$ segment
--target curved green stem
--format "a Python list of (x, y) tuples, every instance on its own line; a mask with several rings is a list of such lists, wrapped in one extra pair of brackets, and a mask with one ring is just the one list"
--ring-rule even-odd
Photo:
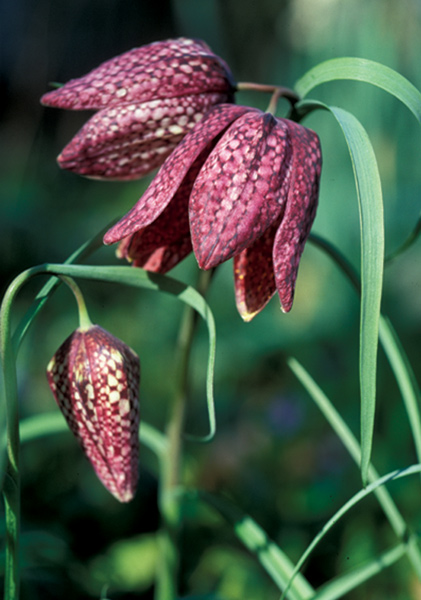
[[(13, 335), (13, 342), (16, 353), (25, 335), (33, 321), (51, 295), (60, 284), (60, 279), (54, 276), (45, 284), (37, 295), (33, 303), (17, 327)], [(91, 239), (89, 240), (69, 256), (63, 265), (71, 265), (76, 262), (81, 261), (89, 256), (103, 246), (103, 234), (116, 222), (115, 218), (107, 227), (103, 229)]]
[(69, 287), (73, 294), (76, 300), (78, 307), (80, 329), (89, 329), (92, 325), (87, 309), (85, 301), (82, 293), (79, 287), (73, 279), (67, 276), (60, 276), (60, 279)]
[(1, 452), (1, 471), (4, 475), (3, 495), (5, 504), (6, 528), (6, 554), (4, 592), (4, 600), (17, 600), (19, 596), (19, 584), (20, 580), (18, 555), (19, 551), (20, 508), (19, 434), (18, 394), (17, 390), (16, 357), (12, 342), (11, 331), (11, 309), (15, 298), (20, 288), (27, 279), (27, 275), (23, 274), (14, 280), (7, 290), (3, 300), (0, 312), (0, 337), (2, 364), (4, 376), (4, 406), (2, 402), (2, 431), (7, 430), (7, 464), (4, 472), (4, 454)]

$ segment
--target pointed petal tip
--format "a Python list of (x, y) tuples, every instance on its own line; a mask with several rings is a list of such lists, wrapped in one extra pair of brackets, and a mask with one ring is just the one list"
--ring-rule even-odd
[(56, 95), (57, 90), (52, 90), (52, 91), (45, 93), (40, 99), (40, 104), (44, 106), (52, 106)]
[(68, 161), (63, 156), (63, 152), (62, 152), (56, 157), (56, 161), (58, 165), (61, 169), (68, 169)]
[(122, 503), (127, 503), (131, 502), (134, 498), (136, 493), (136, 486), (131, 486), (127, 488), (119, 490), (110, 490), (108, 486), (104, 484), (107, 490), (113, 495), (115, 499)]
[[(133, 500), (136, 494), (138, 483), (138, 469), (133, 467), (125, 472), (121, 471), (121, 467), (111, 464), (108, 460), (104, 469), (104, 463), (96, 463), (91, 460), (94, 469), (97, 476), (107, 491), (118, 501), (122, 503), (127, 503)], [(135, 453), (136, 463), (138, 462), (138, 450), (133, 449)]]
[(115, 230), (115, 227), (112, 227), (111, 229), (107, 231), (103, 238), (103, 241), (104, 245), (111, 245), (121, 240)]
[(57, 108), (73, 108), (70, 106), (68, 106), (68, 97), (66, 83), (47, 92), (41, 97), (40, 102), (42, 106)]
[(295, 283), (294, 282), (292, 290), (283, 290), (278, 288), (278, 293), (280, 302), (280, 306), (282, 313), (286, 314), (290, 312), (292, 308), (293, 304), (295, 287)]
[(256, 311), (252, 313), (244, 311), (245, 312), (240, 311), (240, 313), (239, 313), (244, 322), (248, 323), (261, 311)]
[(140, 229), (141, 229), (141, 225), (138, 226), (131, 218), (130, 219), (132, 211), (130, 211), (119, 221), (104, 234), (103, 241), (104, 245), (111, 245), (115, 243), (119, 242), (135, 233)]

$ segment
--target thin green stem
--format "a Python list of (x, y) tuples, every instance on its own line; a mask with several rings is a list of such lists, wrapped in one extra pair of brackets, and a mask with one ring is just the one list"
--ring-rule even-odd
[[(16, 361), (16, 357), (12, 342), (11, 331), (11, 309), (15, 298), (21, 286), (27, 279), (27, 273), (23, 273), (14, 280), (7, 290), (3, 300), (0, 312), (0, 333), (1, 353), (4, 381), (5, 415), (2, 411), (2, 430), (6, 429), (7, 448), (6, 465), (3, 492), (6, 516), (6, 550), (4, 593), (5, 600), (17, 600), (19, 596), (20, 579), (19, 558), (20, 507), (19, 436), (19, 424)], [(4, 467), (4, 456), (2, 452), (1, 457), (1, 466)]]
[(266, 111), (268, 113), (275, 115), (276, 112), (279, 99), (282, 97), (282, 91), (279, 89), (275, 89), (272, 95)]
[[(55, 276), (50, 278), (37, 295), (33, 303), (17, 327), (13, 335), (13, 341), (15, 352), (17, 353), (18, 348), (34, 319), (43, 307), (50, 296), (60, 284), (60, 279)], [(103, 246), (103, 235), (117, 220), (113, 220), (107, 227), (103, 229), (91, 239), (84, 243), (76, 251), (72, 253), (64, 263), (64, 265), (72, 265), (73, 263), (82, 261)]]
[(73, 279), (67, 276), (60, 275), (60, 278), (71, 290), (76, 300), (78, 307), (80, 329), (89, 329), (92, 325), (87, 309), (85, 301), (82, 293), (79, 287)]
[[(175, 382), (175, 394), (171, 409), (171, 414), (167, 428), (167, 450), (161, 462), (160, 500), (161, 520), (161, 534), (160, 538), (162, 555), (161, 567), (158, 573), (155, 600), (174, 600), (177, 596), (179, 569), (179, 557), (178, 544), (182, 518), (182, 496), (177, 492), (182, 484), (183, 435), (188, 394), (189, 370), (191, 352), (197, 320), (197, 314), (190, 306), (186, 306), (180, 327), (176, 354), (177, 358)], [(209, 286), (213, 271), (201, 271), (199, 275), (198, 291), (204, 295)]]

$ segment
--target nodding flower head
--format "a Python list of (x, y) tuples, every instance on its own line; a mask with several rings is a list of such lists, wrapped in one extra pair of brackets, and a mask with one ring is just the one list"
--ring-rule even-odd
[(319, 138), (313, 131), (296, 123), (250, 107), (222, 104), (212, 108), (178, 146), (163, 165), (145, 193), (127, 215), (108, 231), (104, 239), (106, 244), (121, 241), (117, 254), (131, 261), (134, 265), (156, 272), (167, 272), (193, 249), (200, 268), (210, 269), (233, 257), (236, 303), (243, 320), (250, 321), (278, 290), (282, 310), (287, 313), (292, 307), (295, 284), (299, 262), (316, 213), (321, 165), (321, 152)]
[(56, 401), (73, 433), (76, 437), (102, 483), (120, 502), (128, 502), (133, 498), (138, 481), (139, 429), (139, 411), (138, 396), (140, 376), (140, 368), (138, 356), (125, 344), (97, 325), (93, 325), (85, 329), (78, 328), (62, 345), (51, 360), (47, 368), (47, 378)]
[(74, 110), (91, 109), (97, 111), (59, 155), (58, 162), (61, 167), (82, 175), (97, 178), (128, 180), (141, 177), (160, 166), (179, 142), (214, 104), (233, 101), (234, 82), (228, 66), (202, 41), (182, 38), (153, 43), (131, 50), (104, 63), (83, 77), (71, 80), (63, 86), (44, 95), (41, 100), (44, 105)]

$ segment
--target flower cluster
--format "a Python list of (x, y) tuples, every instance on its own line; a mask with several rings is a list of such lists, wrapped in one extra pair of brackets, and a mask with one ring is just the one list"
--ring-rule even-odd
[[(254, 108), (233, 104), (235, 87), (229, 67), (201, 41), (179, 38), (137, 48), (104, 63), (82, 78), (73, 80), (42, 97), (44, 105), (73, 109), (95, 109), (95, 113), (57, 158), (60, 166), (83, 175), (99, 178), (128, 180), (143, 176), (157, 167), (161, 168), (140, 200), (104, 237), (105, 244), (119, 243), (118, 256), (150, 271), (165, 273), (193, 251), (201, 269), (211, 269), (233, 257), (236, 304), (241, 315), (247, 322), (257, 315), (277, 291), (283, 312), (291, 310), (299, 262), (316, 213), (322, 159), (319, 138), (314, 132), (297, 123)], [(127, 346), (97, 326), (77, 330), (64, 342), (48, 366), (48, 379), (57, 402), (102, 482), (123, 503), (133, 498), (138, 476), (138, 409), (139, 359)]]
[(202, 42), (182, 38), (153, 44), (135, 49), (105, 63), (84, 77), (72, 81), (42, 98), (44, 104), (66, 108), (93, 108), (99, 110), (63, 151), (58, 160), (62, 167), (93, 177), (129, 179), (143, 175), (161, 164), (161, 168), (146, 192), (129, 213), (105, 235), (104, 242), (109, 244), (119, 241), (118, 256), (148, 270), (165, 273), (193, 250), (200, 267), (207, 270), (233, 257), (236, 303), (241, 316), (248, 321), (261, 311), (277, 290), (282, 310), (287, 313), (291, 309), (299, 261), (315, 215), (318, 198), (321, 163), (320, 141), (315, 133), (299, 124), (250, 107), (232, 105), (234, 86), (229, 67)]
[(171, 268), (193, 249), (200, 268), (210, 269), (233, 257), (237, 308), (247, 322), (262, 309), (277, 290), (284, 312), (291, 310), (298, 264), (316, 212), (321, 161), (320, 147), (317, 135), (312, 131), (294, 122), (248, 107), (222, 104), (212, 108), (178, 146), (164, 164), (143, 196), (128, 214), (106, 234), (104, 240), (107, 244), (122, 240), (118, 254), (149, 270), (163, 272)]

